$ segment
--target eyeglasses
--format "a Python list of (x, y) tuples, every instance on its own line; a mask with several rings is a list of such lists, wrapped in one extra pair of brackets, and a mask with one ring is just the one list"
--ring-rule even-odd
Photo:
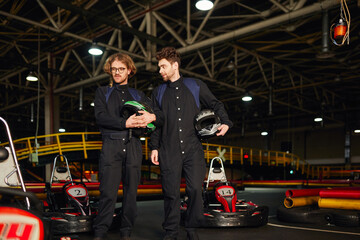
[(117, 67), (112, 67), (110, 68), (112, 73), (116, 73), (118, 71), (120, 73), (122, 73), (127, 69), (124, 67), (115, 68)]

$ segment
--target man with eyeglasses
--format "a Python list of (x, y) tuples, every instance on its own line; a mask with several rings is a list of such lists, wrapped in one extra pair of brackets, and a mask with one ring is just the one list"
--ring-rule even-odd
[(141, 175), (142, 153), (142, 145), (138, 137), (129, 135), (129, 129), (140, 128), (145, 128), (146, 125), (156, 120), (156, 116), (145, 111), (139, 111), (141, 116), (133, 115), (126, 119), (121, 116), (121, 110), (126, 102), (135, 100), (143, 102), (151, 106), (151, 100), (146, 97), (144, 93), (128, 86), (128, 79), (136, 74), (136, 68), (134, 63), (130, 56), (121, 53), (117, 53), (110, 56), (106, 61), (104, 65), (104, 71), (110, 75), (110, 85), (97, 88), (95, 96), (95, 114), (96, 122), (101, 132), (102, 136), (103, 145), (99, 161), (100, 198), (99, 205), (98, 214), (94, 222), (94, 240), (100, 240), (105, 239), (106, 234), (112, 223), (119, 186), (122, 179), (123, 186), (123, 194), (121, 218), (120, 235), (120, 240), (126, 240), (130, 239), (131, 231), (134, 224), (137, 213), (136, 199), (137, 193), (137, 189)]

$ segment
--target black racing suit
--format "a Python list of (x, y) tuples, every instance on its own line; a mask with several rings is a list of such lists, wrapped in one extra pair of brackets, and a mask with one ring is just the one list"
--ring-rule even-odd
[[(158, 128), (151, 136), (150, 149), (159, 151), (159, 159), (163, 192), (164, 196), (164, 204), (165, 218), (163, 223), (163, 227), (167, 235), (176, 238), (180, 221), (180, 187), (182, 172), (184, 174), (186, 186), (186, 193), (188, 197), (188, 207), (186, 215), (185, 224), (186, 230), (195, 228), (199, 226), (199, 222), (203, 216), (202, 186), (205, 176), (206, 169), (203, 149), (202, 144), (196, 133), (194, 125), (194, 118), (200, 111), (191, 92), (183, 82), (183, 77), (174, 82), (168, 81), (160, 105), (157, 101), (159, 87), (155, 88), (152, 94), (153, 106), (155, 112), (161, 112), (163, 121), (163, 125), (161, 129)], [(223, 104), (212, 94), (205, 83), (195, 78), (196, 83), (200, 86), (200, 102), (203, 108), (213, 109), (219, 116), (222, 124), (225, 124), (231, 127), (232, 123), (229, 119)]]
[[(133, 135), (129, 140), (129, 129), (126, 128), (126, 119), (120, 116), (121, 109), (126, 101), (133, 101), (134, 99), (130, 92), (127, 85), (122, 85), (116, 84), (114, 89), (106, 101), (106, 96), (108, 92), (108, 86), (99, 87), (96, 92), (95, 99), (95, 114), (96, 122), (100, 129), (102, 136), (103, 145), (99, 161), (99, 170), (100, 192), (99, 211), (94, 223), (95, 237), (104, 237), (111, 225), (115, 208), (119, 187), (121, 180), (123, 184), (123, 195), (120, 234), (123, 236), (130, 236), (131, 231), (137, 214), (136, 198), (137, 194), (137, 189), (141, 175), (142, 153), (142, 146), (139, 138)], [(151, 105), (150, 99), (146, 97), (143, 92), (135, 90), (141, 98), (141, 101)]]

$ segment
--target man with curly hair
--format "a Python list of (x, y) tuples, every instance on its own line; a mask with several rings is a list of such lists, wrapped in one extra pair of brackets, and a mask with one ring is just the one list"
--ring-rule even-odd
[(223, 104), (218, 100), (215, 97), (204, 82), (198, 79), (193, 79), (185, 78), (179, 73), (180, 63), (180, 54), (172, 47), (166, 47), (157, 53), (156, 57), (158, 61), (159, 71), (165, 83), (159, 86), (153, 91), (152, 95), (154, 111), (162, 113), (156, 116), (162, 121), (162, 129), (158, 128), (151, 137), (151, 159), (154, 164), (160, 165), (162, 186), (164, 197), (164, 202), (165, 218), (163, 224), (165, 235), (164, 239), (168, 240), (177, 239), (180, 221), (180, 185), (183, 171), (186, 185), (186, 193), (188, 197), (186, 214), (185, 219), (185, 225), (188, 240), (199, 239), (196, 229), (200, 224), (203, 214), (202, 186), (205, 176), (205, 160), (202, 144), (196, 133), (194, 123), (194, 118), (200, 111), (202, 106), (208, 109), (212, 109), (220, 118), (221, 124), (218, 130), (217, 136), (224, 136), (232, 124), (228, 117)]
[(96, 122), (101, 132), (102, 136), (103, 145), (99, 161), (100, 198), (98, 213), (94, 223), (94, 231), (95, 235), (94, 240), (100, 240), (105, 239), (106, 234), (112, 222), (120, 183), (122, 180), (123, 186), (123, 194), (121, 218), (120, 235), (120, 240), (126, 240), (130, 239), (131, 231), (134, 224), (137, 213), (137, 207), (136, 203), (137, 189), (141, 175), (142, 153), (142, 145), (138, 136), (129, 134), (129, 129), (145, 128), (146, 125), (156, 120), (156, 116), (145, 111), (139, 111), (141, 116), (132, 115), (126, 119), (121, 116), (121, 109), (127, 101), (132, 101), (136, 100), (151, 105), (150, 99), (146, 97), (144, 93), (128, 86), (128, 81), (136, 72), (136, 68), (134, 63), (130, 56), (120, 53), (116, 53), (109, 57), (104, 65), (104, 71), (110, 75), (110, 85), (97, 88), (95, 96), (95, 114)]

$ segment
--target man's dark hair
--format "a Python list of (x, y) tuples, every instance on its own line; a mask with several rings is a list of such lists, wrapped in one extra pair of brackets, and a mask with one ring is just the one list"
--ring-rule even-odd
[(165, 59), (171, 63), (178, 62), (179, 68), (181, 64), (180, 55), (176, 50), (175, 48), (171, 47), (165, 47), (158, 52), (157, 51), (156, 58), (158, 60)]

